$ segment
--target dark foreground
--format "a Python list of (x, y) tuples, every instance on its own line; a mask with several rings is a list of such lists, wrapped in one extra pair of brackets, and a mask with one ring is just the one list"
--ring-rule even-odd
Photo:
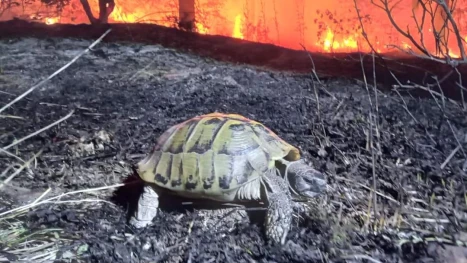
[[(292, 75), (221, 63), (159, 46), (107, 43), (99, 45), (54, 79), (1, 114), (10, 116), (0, 119), (0, 145), (4, 147), (74, 111), (72, 117), (48, 130), (13, 147), (9, 151), (26, 160), (41, 149), (42, 153), (32, 165), (18, 175), (0, 193), (0, 219), (1, 229), (0, 258), (33, 262), (69, 262), (77, 257), (80, 262), (459, 262), (467, 253), (458, 240), (466, 240), (465, 167), (465, 157), (462, 150), (448, 158), (458, 145), (466, 147), (467, 115), (449, 102), (422, 100), (378, 92), (378, 136), (374, 136), (375, 164), (368, 146), (370, 139), (369, 123), (370, 99), (366, 91), (353, 81), (342, 79), (326, 79), (315, 91), (309, 75)], [(157, 137), (170, 126), (193, 116), (216, 111), (237, 113), (262, 122), (292, 144), (299, 146), (305, 156), (329, 176), (329, 193), (320, 199), (303, 204), (297, 215), (287, 244), (281, 248), (271, 246), (264, 241), (261, 224), (246, 217), (242, 210), (194, 208), (183, 203), (190, 200), (162, 200), (162, 207), (153, 227), (137, 232), (127, 225), (127, 218), (141, 190), (141, 184), (132, 174), (132, 166), (149, 151)], [(92, 42), (73, 39), (26, 39), (1, 40), (0, 106), (5, 104), (68, 62)], [(26, 213), (7, 212), (12, 208), (29, 204), (51, 189), (41, 201), (67, 192), (117, 184), (123, 181), (130, 182), (129, 186), (68, 195), (35, 205)], [(16, 158), (0, 155), (0, 170), (10, 169), (3, 177), (13, 173), (22, 163)], [(377, 216), (373, 212), (371, 191), (374, 176), (377, 178)], [(432, 242), (438, 236), (441, 242)]]

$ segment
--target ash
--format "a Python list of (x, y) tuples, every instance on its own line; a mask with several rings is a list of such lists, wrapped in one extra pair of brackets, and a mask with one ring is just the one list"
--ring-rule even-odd
[[(35, 206), (27, 212), (8, 218), (26, 230), (29, 242), (0, 242), (0, 255), (11, 260), (30, 259), (37, 256), (35, 261), (76, 262), (454, 262), (466, 252), (459, 241), (466, 236), (465, 171), (465, 138), (467, 130), (467, 114), (448, 101), (402, 97), (395, 93), (378, 93), (377, 102), (372, 89), (368, 92), (360, 82), (347, 79), (323, 79), (318, 83), (308, 76), (262, 70), (244, 65), (227, 64), (160, 46), (122, 43), (101, 43), (70, 67), (3, 113), (8, 116), (0, 119), (0, 145), (5, 146), (75, 111), (69, 119), (7, 150), (26, 160), (42, 149), (42, 153), (31, 166), (16, 176), (0, 194), (0, 213), (34, 201), (50, 188), (43, 200), (68, 192), (128, 182), (122, 187), (68, 195)], [(126, 222), (142, 189), (141, 183), (133, 173), (132, 166), (150, 151), (159, 135), (169, 127), (194, 116), (215, 111), (240, 114), (263, 123), (288, 142), (299, 147), (316, 168), (328, 174), (330, 191), (321, 198), (297, 205), (292, 229), (285, 247), (275, 247), (265, 242), (261, 223), (241, 209), (203, 207), (203, 202), (192, 205), (172, 197), (161, 199), (161, 209), (152, 226), (141, 230), (130, 228)], [(89, 46), (91, 42), (74, 39), (48, 39), (20, 38), (0, 41), (0, 103), (4, 105), (29, 88), (51, 74)], [(0, 169), (13, 171), (21, 165), (21, 160), (1, 155)], [(376, 216), (372, 196), (373, 178), (376, 178), (377, 195)], [(435, 237), (444, 240), (444, 246), (432, 241)], [(369, 113), (377, 114), (377, 127)], [(463, 146), (453, 156), (448, 157), (459, 145)], [(374, 148), (374, 158), (370, 149), (371, 141)], [(26, 252), (15, 251), (27, 247)]]

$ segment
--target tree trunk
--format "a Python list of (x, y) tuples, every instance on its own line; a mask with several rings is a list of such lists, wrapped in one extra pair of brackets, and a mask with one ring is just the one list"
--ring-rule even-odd
[(99, 6), (100, 12), (99, 19), (100, 23), (108, 23), (108, 18), (113, 11), (115, 6), (115, 4), (114, 0), (99, 0)]
[(99, 19), (95, 18), (90, 7), (88, 0), (80, 0), (84, 10), (88, 18), (92, 25), (93, 24), (108, 23), (108, 18), (113, 11), (114, 10), (115, 4), (114, 0), (99, 0)]
[(97, 19), (93, 16), (92, 11), (89, 4), (87, 0), (80, 0), (81, 3), (86, 14), (88, 18), (91, 23), (92, 24), (93, 24), (97, 23)]
[(188, 31), (192, 31), (195, 27), (194, 23), (195, 21), (195, 0), (179, 0), (179, 27)]

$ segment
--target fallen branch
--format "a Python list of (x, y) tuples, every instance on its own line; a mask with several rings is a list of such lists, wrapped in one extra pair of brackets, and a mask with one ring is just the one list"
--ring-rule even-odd
[(7, 146), (3, 147), (3, 149), (4, 151), (26, 140), (37, 135), (38, 134), (62, 122), (67, 119), (73, 115), (74, 111), (73, 110), (65, 116), (58, 120), (50, 124), (45, 127), (34, 132), (16, 141)]
[(109, 33), (110, 33), (111, 29), (108, 29), (100, 38), (95, 41), (86, 49), (81, 52), (76, 56), (68, 63), (56, 71), (45, 79), (38, 83), (22, 94), (0, 109), (0, 113), (7, 109), (8, 108), (12, 105), (19, 101), (30, 93), (32, 92), (39, 87), (43, 86), (44, 84), (53, 78), (67, 68), (77, 61), (81, 56), (88, 52), (95, 46)]

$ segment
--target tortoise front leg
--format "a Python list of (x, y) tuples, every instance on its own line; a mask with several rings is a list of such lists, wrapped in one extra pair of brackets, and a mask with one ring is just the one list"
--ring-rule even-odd
[(134, 216), (132, 216), (129, 223), (135, 227), (140, 228), (145, 227), (150, 224), (156, 215), (157, 215), (159, 203), (158, 199), (159, 197), (151, 185), (145, 185), (143, 192), (139, 199), (137, 208)]
[(268, 172), (264, 179), (266, 189), (267, 197), (268, 209), (266, 213), (265, 223), (266, 237), (275, 243), (284, 244), (292, 222), (292, 205), (291, 196), (286, 181), (281, 177), (276, 175), (275, 170)]

